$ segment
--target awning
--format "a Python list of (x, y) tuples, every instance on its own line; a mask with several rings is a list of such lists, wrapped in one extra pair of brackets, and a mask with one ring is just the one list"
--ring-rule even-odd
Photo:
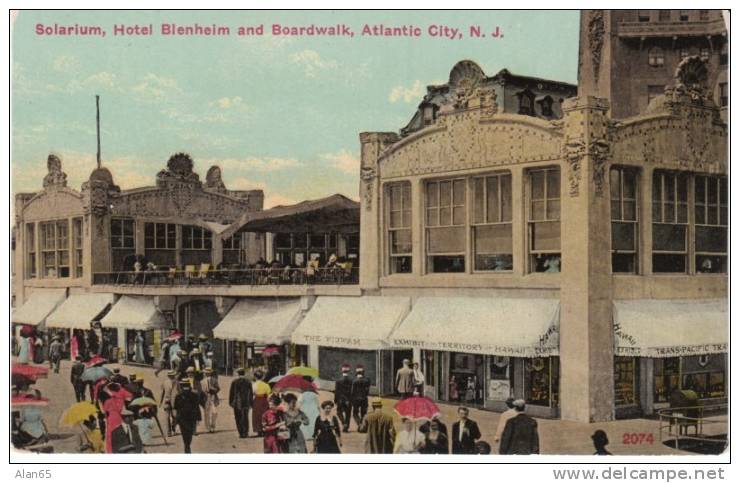
[(12, 323), (31, 325), (35, 326), (40, 325), (59, 304), (65, 299), (66, 293), (66, 288), (61, 288), (57, 289), (34, 289), (30, 296), (22, 306), (14, 310), (12, 314)]
[(367, 350), (375, 350), (389, 348), (388, 337), (402, 319), (408, 314), (410, 307), (410, 299), (405, 297), (366, 296), (358, 297), (342, 297), (320, 296), (294, 332), (291, 338), (294, 343)]
[(302, 314), (300, 308), (300, 299), (288, 299), (284, 300), (268, 299), (245, 299), (237, 302), (219, 324), (213, 330), (214, 337), (227, 340), (245, 341), (268, 345), (273, 344), (277, 345), (289, 342), (291, 334), (300, 320)]
[(390, 341), (395, 347), (417, 347), (423, 349), (518, 357), (535, 357), (559, 354), (559, 300), (535, 298), (447, 297), (419, 297), (409, 315), (391, 336)]
[(69, 296), (46, 320), (46, 327), (51, 328), (83, 329), (88, 330), (92, 321), (97, 319), (114, 300), (113, 294), (107, 293), (88, 293), (86, 294), (74, 294)]
[(614, 301), (615, 354), (623, 356), (659, 357), (671, 357), (687, 355), (701, 355), (727, 352), (729, 323), (727, 307), (728, 303), (726, 299), (686, 299), (676, 300), (641, 299)]
[(144, 297), (122, 296), (113, 306), (110, 311), (101, 321), (102, 326), (106, 328), (121, 328), (135, 330), (146, 330), (164, 328), (167, 326), (166, 320), (156, 307), (152, 297)]

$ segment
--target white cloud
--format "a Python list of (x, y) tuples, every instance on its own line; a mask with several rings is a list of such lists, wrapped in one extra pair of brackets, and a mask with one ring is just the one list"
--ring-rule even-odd
[(54, 71), (61, 72), (68, 72), (72, 71), (79, 66), (79, 63), (75, 57), (70, 55), (60, 55), (53, 60), (52, 65)]
[(212, 102), (208, 104), (222, 109), (242, 108), (246, 107), (243, 100), (240, 96), (235, 96), (230, 98), (228, 97), (223, 97)]
[(181, 94), (182, 90), (179, 86), (176, 79), (156, 75), (152, 73), (148, 73), (141, 82), (132, 88), (133, 92), (139, 100), (160, 100), (165, 98), (165, 96), (175, 94)]
[(270, 208), (281, 205), (289, 205), (296, 204), (298, 201), (290, 197), (285, 196), (281, 194), (273, 192), (265, 192), (267, 193), (265, 197), (264, 204), (264, 209)]
[(391, 103), (395, 103), (401, 100), (406, 103), (420, 102), (421, 98), (426, 94), (426, 88), (420, 80), (415, 80), (413, 84), (410, 88), (401, 85), (393, 87), (388, 98)]
[(257, 189), (261, 190), (266, 191), (267, 187), (266, 183), (259, 181), (253, 180), (246, 177), (242, 177), (230, 178), (226, 176), (226, 173), (224, 173), (225, 183), (228, 189), (237, 190), (253, 190)]
[(359, 174), (360, 160), (358, 156), (345, 149), (343, 149), (335, 153), (330, 153), (322, 154), (321, 158), (329, 161), (332, 167), (345, 173), (354, 174)]
[(314, 50), (306, 49), (292, 54), (290, 58), (292, 63), (296, 64), (302, 67), (306, 76), (306, 77), (315, 78), (320, 72), (331, 70), (335, 70), (338, 68), (338, 64), (336, 60), (322, 58), (320, 54)]

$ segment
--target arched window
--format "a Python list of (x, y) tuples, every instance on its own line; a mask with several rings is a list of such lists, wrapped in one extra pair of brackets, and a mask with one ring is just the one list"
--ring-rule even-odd
[(517, 94), (519, 98), (519, 109), (518, 114), (534, 116), (534, 94), (528, 90), (524, 90)]
[(648, 55), (649, 65), (655, 67), (659, 67), (664, 65), (664, 53), (662, 49), (658, 47), (653, 47), (648, 51)]

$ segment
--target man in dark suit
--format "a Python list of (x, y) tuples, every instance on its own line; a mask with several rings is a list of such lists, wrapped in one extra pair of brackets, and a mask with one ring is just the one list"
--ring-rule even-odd
[(143, 444), (139, 434), (138, 429), (133, 423), (133, 413), (125, 408), (121, 413), (122, 418), (122, 422), (111, 434), (112, 453), (143, 453)]
[(453, 424), (451, 433), (449, 437), (452, 441), (452, 454), (475, 454), (475, 441), (481, 437), (480, 429), (475, 421), (468, 419), (469, 411), (467, 407), (459, 407), (458, 412), (459, 420)]
[(514, 408), (518, 414), (507, 421), (501, 440), (499, 454), (520, 455), (539, 454), (539, 440), (536, 420), (525, 414), (525, 401), (518, 400), (514, 402)]
[(229, 393), (229, 405), (233, 408), (235, 421), (240, 438), (247, 438), (249, 431), (249, 411), (252, 405), (253, 397), (253, 391), (252, 384), (245, 376), (245, 369), (239, 368), (237, 372), (238, 377), (232, 381)]
[(348, 432), (351, 419), (351, 395), (353, 382), (349, 374), (350, 367), (347, 363), (341, 365), (341, 371), (342, 375), (335, 383), (334, 402), (337, 408), (337, 414), (342, 423), (344, 432)]
[(190, 381), (186, 379), (181, 381), (181, 393), (176, 396), (174, 409), (177, 423), (180, 428), (184, 446), (184, 453), (191, 453), (191, 449), (190, 445), (198, 423), (201, 419), (200, 405), (198, 395), (193, 392)]
[(81, 356), (77, 355), (76, 359), (71, 368), (70, 381), (73, 387), (75, 393), (76, 401), (79, 402), (83, 401), (85, 398), (85, 382), (81, 380), (82, 373), (84, 372), (85, 366), (82, 360)]
[(356, 377), (352, 384), (351, 394), (352, 414), (359, 430), (362, 426), (362, 422), (367, 413), (368, 407), (368, 399), (371, 382), (364, 375), (364, 368), (361, 364), (356, 367)]

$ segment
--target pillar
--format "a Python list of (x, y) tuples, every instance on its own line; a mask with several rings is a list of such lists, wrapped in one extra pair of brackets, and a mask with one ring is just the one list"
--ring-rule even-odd
[(563, 419), (584, 422), (606, 421), (613, 419), (614, 409), (613, 386), (613, 361), (614, 357), (612, 315), (610, 255), (610, 221), (608, 177), (609, 146), (607, 140), (608, 111), (609, 106), (606, 100), (589, 96), (572, 98), (564, 102), (565, 160), (561, 177), (562, 220), (561, 229), (562, 273), (560, 325), (561, 403), (561, 415)]
[(382, 194), (381, 190), (378, 161), (380, 155), (384, 148), (398, 140), (398, 135), (395, 133), (371, 132), (360, 133), (361, 150), (360, 185), (360, 200), (361, 206), (360, 225), (361, 253), (360, 258), (362, 262), (360, 269), (360, 287), (364, 290), (377, 290), (379, 286), (379, 278), (383, 272), (384, 261), (382, 257), (382, 238), (380, 202)]

